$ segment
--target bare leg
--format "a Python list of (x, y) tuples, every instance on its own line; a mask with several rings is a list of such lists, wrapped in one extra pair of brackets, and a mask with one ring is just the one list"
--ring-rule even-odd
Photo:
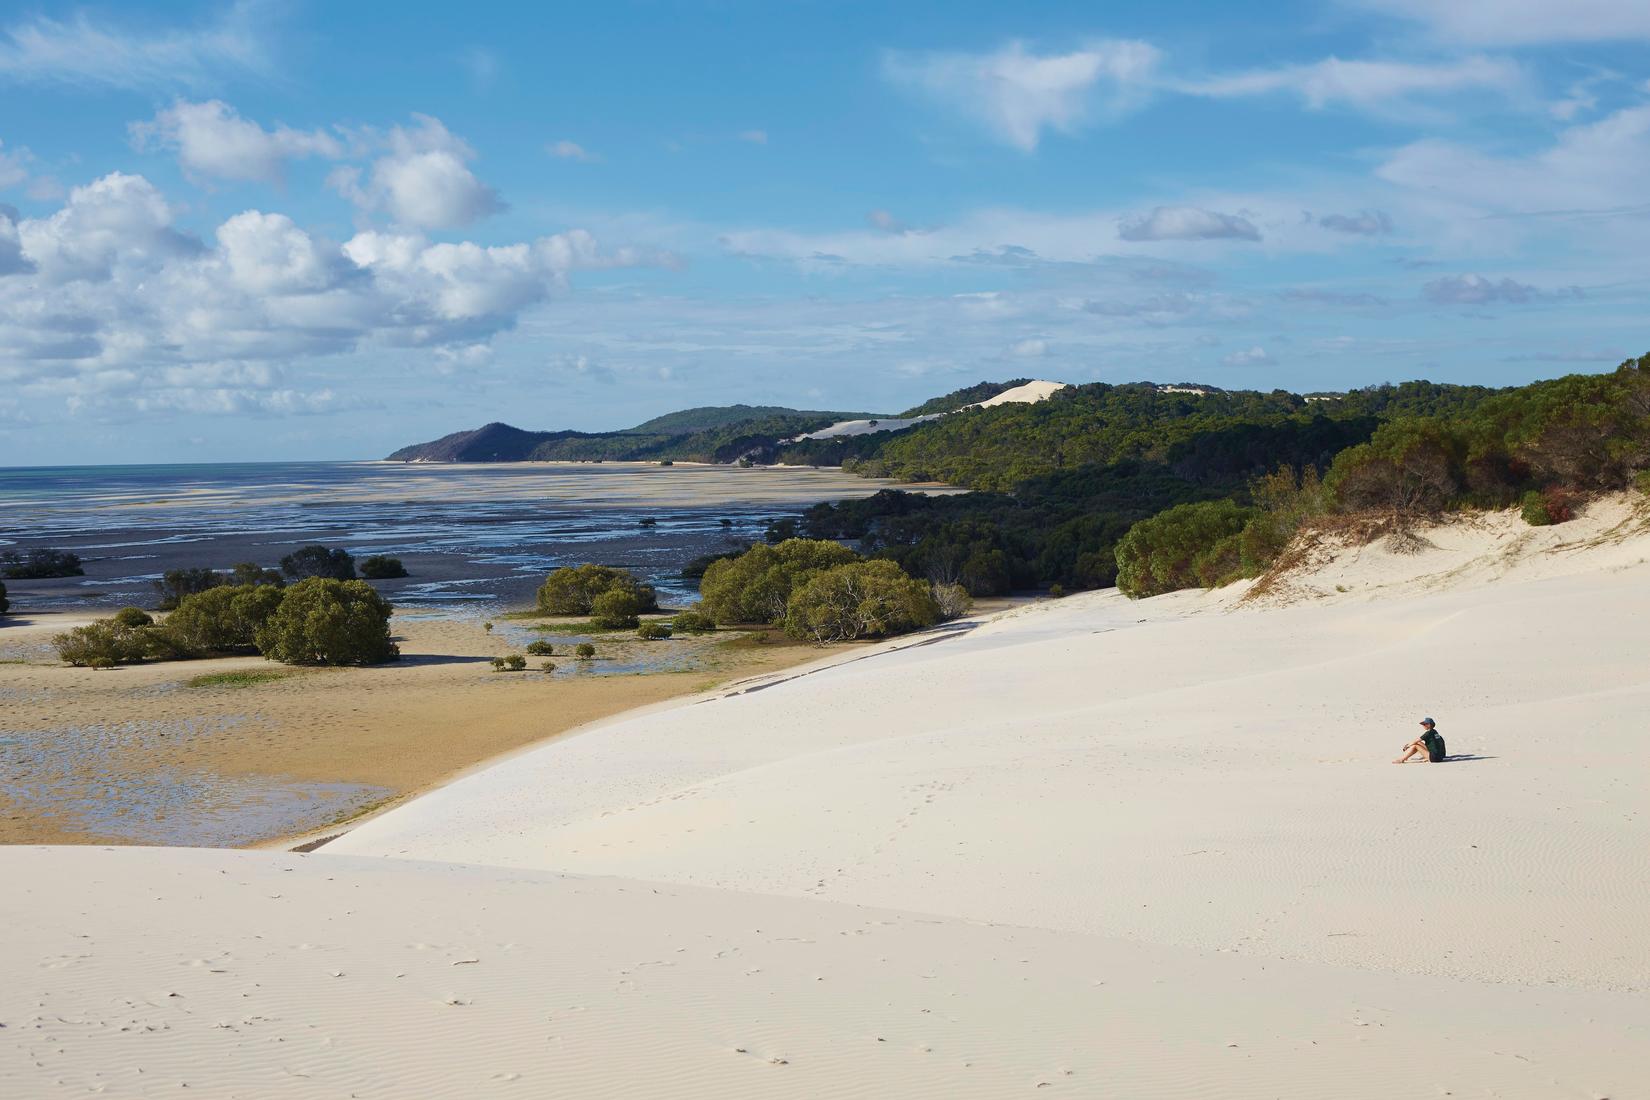
[(1406, 751), (1402, 756), (1391, 762), (1398, 764), (1406, 763), (1413, 757), (1419, 753), (1423, 753), (1423, 747), (1418, 741), (1407, 744), (1405, 747)]

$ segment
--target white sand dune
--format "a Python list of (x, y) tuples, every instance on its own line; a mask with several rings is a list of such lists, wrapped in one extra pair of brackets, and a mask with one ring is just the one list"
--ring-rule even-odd
[[(796, 436), (786, 442), (791, 442), (873, 434), (902, 430), (943, 417), (950, 413), (933, 413), (909, 418), (862, 419), (838, 422), (816, 431)], [(962, 406), (955, 411), (972, 408), (988, 408), (1009, 404), (1034, 403), (1044, 400), (1057, 391), (1066, 388), (1070, 384), (1040, 380), (1035, 380), (1004, 391), (986, 400)]]
[[(1104, 592), (1026, 607), (926, 644), (902, 643), (740, 693), (654, 711), (530, 750), (362, 825), (316, 854), (0, 849), (5, 972), (0, 999), (0, 1095), (174, 1093), (183, 1080), (206, 1095), (839, 1096), (996, 1097), (1040, 1088), (1052, 1095), (1145, 1097), (1650, 1097), (1650, 735), (1650, 539), (1639, 506), (1625, 498), (1596, 505), (1578, 522), (1535, 532), (1504, 516), (1448, 525), (1418, 555), (1320, 544), (1305, 571), (1246, 602), (1243, 588), (1130, 602)], [(1423, 714), (1436, 716), (1457, 760), (1443, 766), (1387, 764)]]

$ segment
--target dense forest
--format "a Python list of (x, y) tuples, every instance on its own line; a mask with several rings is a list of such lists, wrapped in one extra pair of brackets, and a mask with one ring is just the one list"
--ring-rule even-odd
[(1036, 586), (1087, 588), (1119, 583), (1134, 595), (1225, 581), (1264, 569), (1300, 524), (1322, 514), (1360, 512), (1414, 517), (1462, 506), (1500, 507), (1523, 502), (1530, 523), (1562, 521), (1575, 494), (1626, 486), (1650, 467), (1650, 356), (1603, 375), (1578, 375), (1504, 390), (1414, 382), (1309, 398), (1282, 392), (1172, 392), (1150, 384), (1075, 386), (1037, 404), (971, 409), (894, 435), (862, 438), (846, 466), (863, 474), (942, 480), (978, 491), (940, 498), (887, 490), (867, 499), (820, 505), (773, 528), (774, 539), (799, 534), (857, 541), (864, 552), (896, 561), (914, 575), (961, 583), (977, 596)]

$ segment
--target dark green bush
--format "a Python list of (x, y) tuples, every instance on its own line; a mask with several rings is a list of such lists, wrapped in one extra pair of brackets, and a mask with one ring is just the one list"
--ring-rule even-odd
[(672, 634), (672, 628), (661, 622), (648, 621), (640, 624), (636, 632), (638, 637), (643, 640), (661, 640), (670, 638)]
[(50, 549), (35, 549), (25, 554), (14, 551), (0, 555), (0, 575), (8, 579), (44, 579), (84, 575), (81, 560), (75, 553)]
[(177, 608), (185, 597), (228, 583), (223, 575), (207, 568), (186, 568), (166, 571), (161, 579), (152, 583), (160, 598), (158, 606), (160, 610), (171, 610)]
[(554, 648), (552, 644), (543, 640), (536, 640), (529, 643), (525, 648), (526, 654), (533, 656), (551, 656), (554, 652)]
[(1532, 490), (1524, 495), (1521, 502), (1521, 515), (1525, 522), (1532, 526), (1545, 526), (1563, 523), (1574, 518), (1574, 496), (1562, 488), (1550, 487), (1541, 491)]
[(547, 660), (542, 663), (541, 668), (543, 672), (548, 673), (554, 672), (557, 666), (554, 661)]
[(790, 596), (784, 621), (787, 634), (821, 644), (863, 638), (888, 636), (935, 624), (940, 614), (928, 583), (907, 576), (895, 563), (887, 561), (859, 561), (834, 566), (811, 574)]
[(575, 656), (577, 659), (586, 660), (594, 658), (596, 653), (596, 649), (594, 645), (590, 643), (578, 643), (575, 648)]
[(704, 634), (716, 631), (715, 621), (709, 616), (698, 610), (687, 610), (677, 614), (671, 621), (671, 627), (674, 632), (681, 634)]
[[(1635, 477), (1634, 484), (1638, 491), (1646, 495), (1650, 495), (1650, 470), (1640, 471)], [(3, 589), (0, 589), (0, 596), (3, 596)]]
[(305, 546), (282, 558), (280, 562), (281, 571), (286, 577), (296, 580), (312, 578), (322, 578), (342, 581), (354, 579), (356, 575), (354, 559), (347, 551), (340, 549), (330, 549), (321, 545), (314, 544)]
[(128, 628), (143, 627), (153, 625), (154, 619), (145, 611), (136, 607), (126, 607), (118, 611), (111, 617), (111, 621), (120, 626)]
[(505, 662), (506, 668), (510, 671), (521, 671), (525, 669), (526, 665), (526, 658), (521, 654), (510, 654), (505, 657)]
[(184, 651), (197, 654), (250, 652), (257, 648), (257, 634), (283, 602), (284, 588), (265, 584), (242, 585), (221, 585), (184, 597), (178, 608), (165, 618), (162, 629)]
[(0, 582), (0, 615), (6, 614), (9, 610), (10, 606), (5, 585)]
[(1048, 594), (1052, 598), (1057, 599), (1064, 598), (1067, 593), (1065, 587), (1057, 582), (1049, 586)]
[(833, 541), (820, 539), (789, 539), (774, 545), (758, 544), (736, 557), (715, 561), (705, 571), (700, 588), (703, 611), (719, 624), (750, 623), (776, 624), (784, 620), (791, 593), (817, 571), (857, 561), (860, 556)]
[(644, 610), (642, 599), (634, 590), (615, 586), (596, 597), (591, 607), (591, 622), (597, 627), (604, 629), (625, 629), (634, 628), (638, 625), (640, 612)]
[(399, 558), (381, 555), (372, 555), (360, 561), (359, 569), (362, 577), (368, 579), (395, 579), (410, 576)]
[(1151, 596), (1181, 588), (1216, 585), (1226, 579), (1230, 569), (1239, 563), (1238, 537), (1256, 512), (1228, 499), (1180, 505), (1134, 525), (1117, 545), (1118, 587), (1129, 597)]
[(256, 645), (266, 658), (297, 665), (367, 665), (398, 659), (400, 650), (390, 641), (391, 604), (364, 581), (311, 577), (287, 588), (278, 608), (256, 632)]
[(507, 665), (506, 658), (502, 656), (495, 656), (490, 659), (490, 663), (494, 672), (502, 672), (506, 670)]
[(610, 591), (619, 590), (631, 594), (638, 612), (657, 610), (657, 598), (653, 588), (642, 583), (627, 570), (592, 564), (578, 566), (559, 568), (551, 573), (538, 591), (537, 599), (539, 611), (553, 615), (588, 615), (594, 612), (596, 600)]

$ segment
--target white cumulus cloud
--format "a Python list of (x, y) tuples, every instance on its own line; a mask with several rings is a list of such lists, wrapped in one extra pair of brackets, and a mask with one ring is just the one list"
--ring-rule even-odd
[(416, 127), (394, 127), (385, 138), (388, 152), (374, 161), (365, 180), (356, 168), (340, 168), (330, 177), (334, 187), (364, 210), (384, 212), (400, 226), (421, 230), (450, 229), (465, 226), (505, 208), (497, 193), (477, 179), (466, 164), (475, 157), (474, 151), (434, 117), (415, 114)]
[(240, 116), (234, 108), (218, 99), (201, 102), (180, 101), (156, 114), (152, 120), (130, 124), (129, 131), (137, 149), (163, 148), (176, 150), (180, 165), (191, 175), (222, 179), (280, 182), (286, 160), (314, 155), (335, 160), (345, 155), (345, 147), (337, 138), (323, 131), (302, 131), (279, 125), (271, 130)]

